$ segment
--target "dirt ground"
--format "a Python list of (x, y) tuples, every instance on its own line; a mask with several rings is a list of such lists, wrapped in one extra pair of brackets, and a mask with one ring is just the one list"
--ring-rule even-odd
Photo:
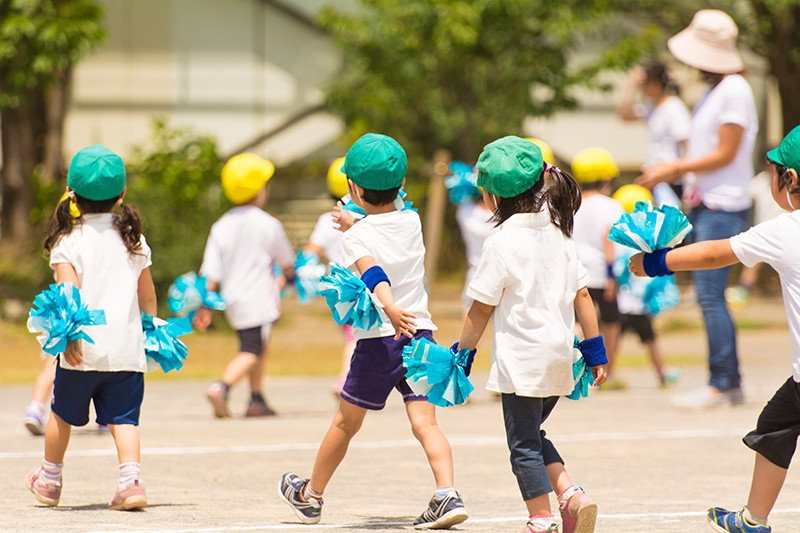
[[(411, 530), (410, 521), (424, 510), (434, 486), (424, 454), (410, 433), (401, 400), (395, 396), (384, 411), (370, 414), (327, 490), (321, 525), (304, 527), (277, 495), (277, 481), (284, 471), (309, 475), (317, 448), (336, 406), (329, 389), (333, 376), (268, 376), (264, 387), (279, 416), (261, 419), (214, 420), (203, 395), (208, 379), (148, 380), (140, 428), (143, 470), (150, 505), (141, 512), (117, 512), (106, 509), (116, 482), (116, 457), (111, 437), (91, 425), (74, 431), (65, 462), (63, 495), (58, 508), (42, 507), (24, 487), (24, 474), (42, 460), (43, 439), (29, 436), (21, 421), (30, 393), (30, 385), (0, 385), (0, 531), (132, 532), (383, 531)], [(642, 365), (622, 366), (620, 373), (632, 383), (628, 391), (593, 391), (589, 398), (576, 402), (563, 399), (544, 426), (566, 461), (571, 476), (599, 503), (598, 533), (710, 531), (704, 515), (709, 506), (741, 507), (746, 501), (754, 455), (739, 440), (752, 427), (763, 404), (790, 373), (790, 348), (780, 301), (753, 302), (747, 315), (768, 323), (770, 327), (740, 330), (739, 341), (747, 402), (742, 406), (690, 413), (670, 406), (669, 398), (705, 383), (706, 369), (700, 364), (705, 354), (705, 334), (696, 328), (668, 332), (660, 337), (665, 352), (687, 362), (680, 382), (671, 390), (657, 389), (652, 370)], [(469, 405), (439, 410), (439, 422), (452, 444), (457, 485), (472, 516), (457, 531), (486, 532), (520, 531), (526, 512), (510, 469), (499, 402), (484, 389), (485, 371), (472, 377), (477, 389)], [(771, 520), (774, 532), (797, 532), (800, 521), (800, 477), (796, 468), (791, 470)], [(231, 405), (236, 413), (243, 413), (247, 392), (242, 384), (233, 391)], [(638, 351), (638, 341), (626, 336), (623, 352)], [(696, 318), (695, 309), (680, 312)]]

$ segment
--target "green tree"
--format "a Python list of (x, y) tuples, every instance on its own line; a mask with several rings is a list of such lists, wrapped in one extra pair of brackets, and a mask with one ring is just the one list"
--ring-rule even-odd
[(0, 239), (16, 244), (27, 241), (31, 235), (30, 215), (35, 196), (34, 175), (45, 183), (54, 181), (63, 174), (64, 166), (62, 151), (63, 126), (72, 69), (78, 60), (94, 48), (105, 37), (101, 24), (102, 11), (97, 2), (90, 0), (1, 0), (0, 5), (0, 120), (2, 127), (2, 155), (3, 165), (0, 180), (2, 199), (0, 206)]

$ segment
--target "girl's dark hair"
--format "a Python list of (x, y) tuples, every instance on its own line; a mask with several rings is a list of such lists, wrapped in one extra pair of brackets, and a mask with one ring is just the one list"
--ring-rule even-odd
[(528, 190), (514, 197), (498, 199), (493, 219), (497, 227), (517, 213), (539, 213), (546, 201), (552, 222), (567, 237), (571, 236), (573, 228), (573, 218), (581, 203), (581, 193), (577, 182), (571, 175), (552, 166), (549, 172), (552, 179), (550, 184), (546, 189), (544, 175)]
[[(70, 212), (70, 202), (69, 198), (59, 203), (52, 219), (44, 245), (44, 249), (48, 255), (61, 238), (71, 233), (77, 221), (83, 223), (83, 214), (102, 213), (111, 212), (121, 195), (107, 200), (96, 201), (85, 198), (75, 194), (74, 197), (81, 216), (75, 220)], [(120, 206), (120, 213), (113, 213), (113, 224), (118, 231), (127, 250), (131, 254), (137, 253), (141, 248), (141, 236), (142, 220), (135, 208), (123, 202)]]
[(677, 95), (681, 93), (678, 85), (670, 75), (666, 65), (658, 62), (653, 62), (645, 68), (646, 77), (647, 81), (654, 81), (660, 83), (666, 93), (667, 92)]
[[(791, 183), (790, 176), (786, 167), (772, 160), (768, 157), (766, 157), (767, 164), (774, 166), (776, 174), (778, 175), (778, 182), (779, 190), (781, 190), (785, 187), (789, 187)], [(797, 182), (794, 187), (789, 189), (789, 193), (793, 195), (800, 194), (800, 182)]]

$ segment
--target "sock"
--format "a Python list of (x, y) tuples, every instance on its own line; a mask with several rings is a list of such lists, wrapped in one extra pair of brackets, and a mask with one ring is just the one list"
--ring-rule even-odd
[(127, 462), (119, 464), (119, 486), (126, 486), (141, 478), (141, 464), (137, 462)]
[(566, 489), (560, 494), (557, 497), (559, 504), (565, 504), (575, 493), (580, 492), (585, 492), (581, 487), (573, 484)]
[(63, 463), (57, 464), (42, 460), (42, 476), (45, 481), (52, 483), (60, 483), (62, 479), (62, 475)]
[(261, 392), (259, 391), (257, 392), (251, 392), (251, 400), (254, 401), (259, 401), (264, 402), (264, 398)]
[(302, 497), (306, 500), (313, 498), (317, 500), (322, 500), (323, 496), (322, 494), (315, 491), (311, 490), (308, 483), (306, 483), (303, 488), (302, 493)]
[(767, 526), (767, 519), (755, 516), (750, 510), (749, 508), (745, 507), (743, 511), (743, 518), (751, 525), (760, 525)]
[(450, 492), (455, 490), (453, 486), (449, 486), (447, 487), (437, 488), (434, 493), (434, 497), (437, 499), (441, 499), (445, 497)]

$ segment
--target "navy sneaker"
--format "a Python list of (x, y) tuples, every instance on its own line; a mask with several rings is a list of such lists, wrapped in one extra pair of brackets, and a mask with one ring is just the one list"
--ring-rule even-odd
[(321, 517), (321, 511), (323, 503), (322, 499), (311, 498), (307, 500), (303, 498), (302, 494), (305, 487), (309, 480), (299, 478), (295, 473), (286, 473), (282, 477), (279, 483), (278, 492), (282, 500), (292, 508), (300, 520), (306, 524), (315, 524), (319, 522)]
[(708, 514), (708, 522), (714, 530), (720, 533), (769, 533), (773, 530), (767, 525), (752, 525), (747, 522), (743, 515), (743, 511), (729, 511), (723, 508), (718, 507), (709, 509)]
[(469, 517), (461, 498), (457, 491), (450, 491), (447, 495), (440, 499), (433, 496), (429, 502), (429, 506), (414, 522), (415, 529), (447, 529), (454, 525), (464, 522)]

